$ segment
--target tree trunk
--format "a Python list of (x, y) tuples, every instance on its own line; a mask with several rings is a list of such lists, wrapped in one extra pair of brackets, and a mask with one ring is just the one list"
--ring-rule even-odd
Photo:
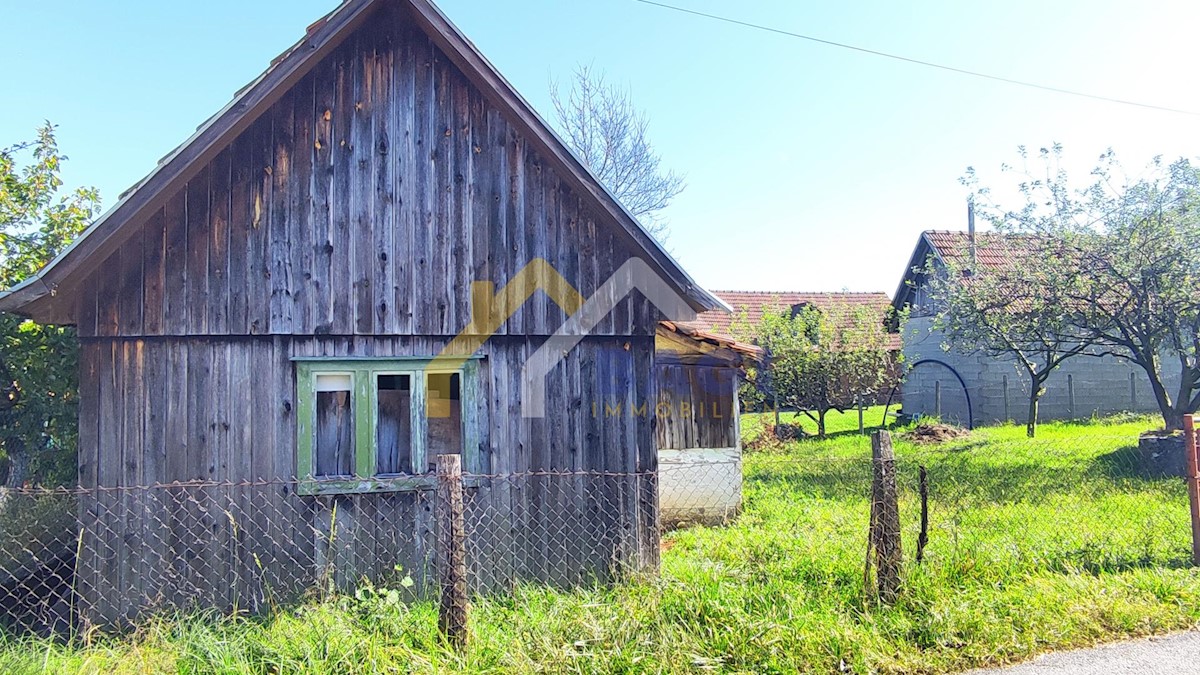
[(826, 427), (825, 418), (827, 411), (825, 408), (818, 411), (818, 436), (821, 440), (826, 438)]
[(1157, 370), (1147, 367), (1142, 363), (1138, 363), (1147, 374), (1157, 404), (1164, 421), (1164, 426), (1167, 431), (1177, 431), (1183, 429), (1183, 414), (1176, 410)]
[(24, 448), (24, 444), (19, 442), (13, 442), (8, 449), (9, 455), (7, 459), (7, 474), (4, 481), (4, 487), (12, 489), (23, 487), (28, 478), (30, 459)]
[(1031, 389), (1028, 412), (1027, 425), (1027, 437), (1034, 438), (1036, 434), (1039, 402), (1042, 391), (1040, 384), (1035, 381)]

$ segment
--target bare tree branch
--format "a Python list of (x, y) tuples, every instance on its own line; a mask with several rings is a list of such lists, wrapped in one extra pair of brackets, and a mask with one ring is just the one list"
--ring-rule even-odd
[(648, 118), (634, 106), (628, 91), (608, 84), (603, 75), (586, 66), (580, 66), (573, 72), (571, 89), (564, 94), (556, 82), (551, 82), (551, 96), (559, 129), (568, 145), (625, 207), (643, 223), (653, 236), (661, 240), (666, 238), (667, 225), (660, 213), (685, 187), (683, 177), (661, 167), (661, 158), (654, 150), (648, 138)]

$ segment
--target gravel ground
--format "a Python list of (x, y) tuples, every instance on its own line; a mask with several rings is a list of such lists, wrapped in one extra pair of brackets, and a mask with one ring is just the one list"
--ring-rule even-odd
[(1187, 632), (1110, 644), (1094, 648), (1047, 654), (1025, 663), (1003, 668), (971, 671), (968, 675), (1087, 675), (1200, 674), (1200, 631), (1192, 630)]

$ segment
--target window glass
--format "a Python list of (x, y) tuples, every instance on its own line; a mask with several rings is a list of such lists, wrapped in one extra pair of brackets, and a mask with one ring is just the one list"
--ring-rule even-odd
[(316, 379), (316, 405), (313, 473), (317, 476), (349, 476), (353, 474), (355, 456), (352, 378), (350, 374), (317, 374)]
[(376, 379), (377, 391), (376, 454), (376, 471), (377, 475), (407, 474), (412, 472), (411, 458), (411, 378), (406, 373), (396, 375), (378, 375)]
[(426, 395), (428, 421), (427, 456), (429, 464), (426, 470), (433, 470), (437, 454), (461, 454), (463, 441), (462, 434), (461, 383), (459, 373), (430, 373), (426, 375), (427, 388)]

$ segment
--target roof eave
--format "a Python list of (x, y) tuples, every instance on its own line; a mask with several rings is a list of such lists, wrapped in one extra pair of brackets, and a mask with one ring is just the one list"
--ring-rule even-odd
[(50, 289), (44, 281), (39, 273), (32, 276), (6, 291), (0, 292), (0, 312), (16, 313), (24, 315), (23, 310), (31, 304), (51, 294)]

